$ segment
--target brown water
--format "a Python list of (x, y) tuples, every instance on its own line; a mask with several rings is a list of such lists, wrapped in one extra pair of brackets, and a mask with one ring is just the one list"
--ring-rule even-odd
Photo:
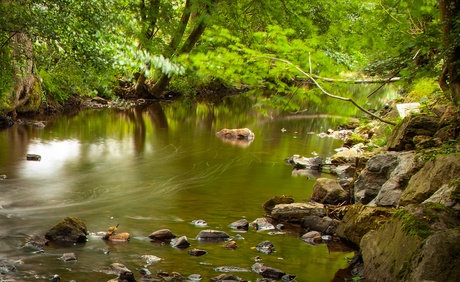
[[(82, 111), (72, 116), (63, 116), (49, 121), (43, 130), (24, 125), (17, 125), (0, 132), (0, 174), (6, 174), (9, 178), (0, 182), (0, 259), (8, 259), (17, 263), (18, 272), (6, 276), (21, 278), (27, 281), (47, 281), (56, 273), (66, 281), (108, 281), (116, 276), (103, 273), (114, 262), (123, 263), (140, 277), (136, 269), (146, 267), (154, 274), (160, 270), (169, 272), (178, 271), (184, 275), (201, 274), (204, 282), (220, 274), (212, 269), (221, 266), (236, 266), (250, 269), (254, 262), (253, 257), (261, 255), (265, 264), (298, 276), (296, 281), (330, 281), (338, 269), (348, 267), (345, 257), (352, 257), (350, 253), (329, 251), (326, 245), (310, 246), (300, 240), (300, 233), (271, 235), (251, 229), (246, 233), (239, 233), (246, 239), (237, 241), (239, 248), (232, 252), (221, 245), (198, 242), (194, 238), (203, 228), (191, 224), (193, 220), (204, 219), (208, 224), (206, 229), (222, 230), (234, 236), (238, 233), (228, 228), (228, 224), (245, 217), (250, 222), (266, 214), (261, 205), (274, 195), (293, 195), (297, 202), (310, 197), (315, 179), (293, 174), (292, 167), (285, 163), (284, 159), (295, 154), (309, 156), (314, 151), (324, 158), (331, 155), (343, 142), (329, 138), (323, 139), (313, 134), (335, 127), (345, 119), (337, 117), (321, 117), (308, 115), (270, 119), (263, 117), (241, 97), (219, 105), (154, 104), (125, 110), (111, 109)], [(21, 248), (30, 234), (42, 235), (66, 216), (76, 216), (83, 220), (90, 232), (105, 231), (111, 226), (119, 224), (118, 232), (130, 232), (133, 239), (128, 243), (109, 243), (91, 235), (87, 243), (68, 246), (51, 245), (45, 248), (45, 254), (35, 254), (33, 249)], [(147, 237), (151, 232), (168, 227), (178, 236), (186, 235), (194, 248), (205, 249), (209, 254), (198, 258), (189, 256), (186, 251), (150, 242)], [(254, 142), (231, 143), (222, 141), (214, 135), (219, 129), (249, 127), (256, 135)], [(269, 255), (258, 253), (253, 247), (265, 240), (271, 240), (277, 252)], [(67, 263), (57, 260), (63, 253), (75, 252), (79, 261)], [(252, 282), (261, 277), (252, 273), (233, 273)], [(148, 265), (141, 255), (154, 255), (163, 259)], [(42, 155), (41, 162), (25, 161), (27, 153)]]

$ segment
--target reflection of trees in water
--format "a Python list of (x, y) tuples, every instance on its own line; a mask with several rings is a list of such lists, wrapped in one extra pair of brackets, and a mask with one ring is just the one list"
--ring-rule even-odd
[(117, 117), (123, 119), (127, 121), (134, 126), (133, 136), (136, 153), (142, 153), (145, 148), (147, 128), (145, 117), (146, 115), (150, 120), (150, 122), (153, 128), (168, 130), (168, 121), (160, 103), (156, 102), (154, 103), (147, 103), (125, 110), (121, 110), (117, 113)]
[(30, 143), (31, 138), (38, 137), (40, 129), (36, 129), (26, 125), (15, 125), (4, 130), (2, 135), (0, 135), (4, 137), (0, 140), (0, 167), (2, 170), (0, 174), (7, 174), (8, 178), (13, 176), (8, 174), (13, 174), (16, 172), (11, 170), (12, 168), (17, 167), (17, 163), (24, 161), (24, 158), (28, 152), (28, 148)]

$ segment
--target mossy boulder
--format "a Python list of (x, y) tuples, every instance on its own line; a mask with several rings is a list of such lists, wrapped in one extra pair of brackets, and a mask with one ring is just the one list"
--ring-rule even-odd
[(442, 185), (447, 184), (460, 177), (460, 158), (453, 154), (440, 156), (435, 159), (427, 162), (424, 167), (411, 178), (407, 187), (401, 196), (399, 205), (404, 206), (411, 204), (420, 203), (432, 196)]
[(80, 242), (86, 242), (87, 238), (87, 234), (88, 234), (86, 226), (83, 221), (76, 217), (66, 217), (52, 228), (45, 234), (45, 238), (52, 241), (67, 242), (75, 243)]
[(337, 234), (338, 236), (359, 246), (361, 240), (365, 234), (372, 230), (378, 229), (381, 226), (393, 215), (394, 209), (379, 207), (372, 207), (359, 204), (356, 204), (345, 207), (345, 214), (341, 222), (337, 228)]
[[(458, 252), (453, 256), (443, 255), (451, 252), (444, 249), (453, 242), (458, 242), (458, 239), (454, 240), (448, 236), (443, 239), (432, 240), (436, 233), (458, 228), (459, 224), (458, 220), (452, 211), (444, 206), (437, 204), (428, 204), (424, 205), (414, 205), (406, 209), (400, 209), (383, 225), (379, 228), (369, 232), (362, 238), (360, 246), (364, 264), (364, 276), (367, 281), (421, 281), (425, 280), (450, 281), (442, 279), (432, 279), (438, 275), (442, 277), (449, 277), (451, 270), (444, 266), (456, 264), (456, 260), (452, 261), (452, 258), (459, 257)], [(430, 269), (430, 273), (423, 276), (416, 274), (418, 266), (428, 266), (439, 265)], [(436, 261), (443, 256), (443, 261)], [(429, 250), (430, 254), (425, 251)]]

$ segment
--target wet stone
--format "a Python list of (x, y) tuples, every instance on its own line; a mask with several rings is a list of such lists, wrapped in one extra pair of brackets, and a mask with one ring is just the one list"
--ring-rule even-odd
[(50, 241), (46, 239), (37, 235), (33, 235), (33, 236), (29, 238), (24, 246), (24, 247), (38, 250), (42, 250), (43, 249), (46, 244), (47, 246), (49, 242)]
[(233, 229), (242, 230), (247, 230), (249, 225), (249, 222), (245, 219), (241, 219), (237, 221), (230, 224), (229, 227)]
[(264, 265), (266, 264), (261, 263), (257, 263), (252, 266), (253, 273), (254, 272), (259, 275), (260, 275), (265, 278), (269, 278), (279, 280), (285, 275), (286, 275), (286, 273), (278, 269), (271, 267)]
[(207, 226), (207, 222), (205, 220), (201, 220), (201, 219), (199, 220), (193, 220), (192, 223), (193, 224), (196, 226)]
[(251, 270), (243, 268), (231, 266), (224, 266), (215, 268), (213, 269), (217, 272), (251, 272)]
[(153, 240), (168, 240), (176, 238), (176, 236), (168, 229), (161, 229), (150, 234), (148, 237)]
[(76, 254), (74, 253), (64, 253), (60, 258), (60, 260), (67, 262), (68, 261), (76, 261), (77, 259)]
[(269, 241), (268, 240), (260, 243), (256, 246), (256, 250), (262, 253), (266, 254), (270, 254), (274, 252), (275, 251), (274, 248), (273, 244)]
[(8, 273), (9, 272), (17, 272), (17, 269), (15, 265), (11, 263), (6, 260), (0, 260), (0, 272), (4, 272)]
[(186, 236), (183, 236), (177, 239), (173, 239), (171, 242), (171, 246), (175, 247), (176, 248), (187, 248), (191, 245), (188, 241)]
[(198, 249), (194, 248), (196, 249), (190, 250), (188, 252), (189, 255), (197, 257), (202, 256), (207, 254), (207, 251)]
[(201, 241), (223, 241), (227, 240), (231, 238), (228, 234), (222, 231), (212, 230), (202, 230), (196, 237), (195, 239)]
[(230, 250), (235, 250), (239, 247), (238, 246), (235, 241), (231, 241), (227, 243), (223, 246), (226, 248)]
[(189, 279), (193, 281), (198, 281), (202, 280), (202, 276), (199, 274), (192, 274), (188, 276), (188, 280)]

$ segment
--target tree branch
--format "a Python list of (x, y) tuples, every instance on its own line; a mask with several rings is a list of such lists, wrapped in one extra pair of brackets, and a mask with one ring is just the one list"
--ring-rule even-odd
[(350, 102), (354, 105), (359, 109), (369, 115), (381, 121), (382, 122), (392, 125), (396, 125), (397, 124), (386, 120), (385, 120), (378, 116), (370, 112), (362, 107), (358, 104), (351, 98), (347, 98), (331, 94), (324, 90), (320, 84), (309, 74), (304, 71), (289, 61), (286, 60), (273, 57), (264, 56), (261, 58), (265, 58), (282, 62), (290, 65), (297, 69), (299, 72), (306, 76), (313, 81), (316, 86), (327, 96), (331, 98), (338, 99), (344, 101)]

